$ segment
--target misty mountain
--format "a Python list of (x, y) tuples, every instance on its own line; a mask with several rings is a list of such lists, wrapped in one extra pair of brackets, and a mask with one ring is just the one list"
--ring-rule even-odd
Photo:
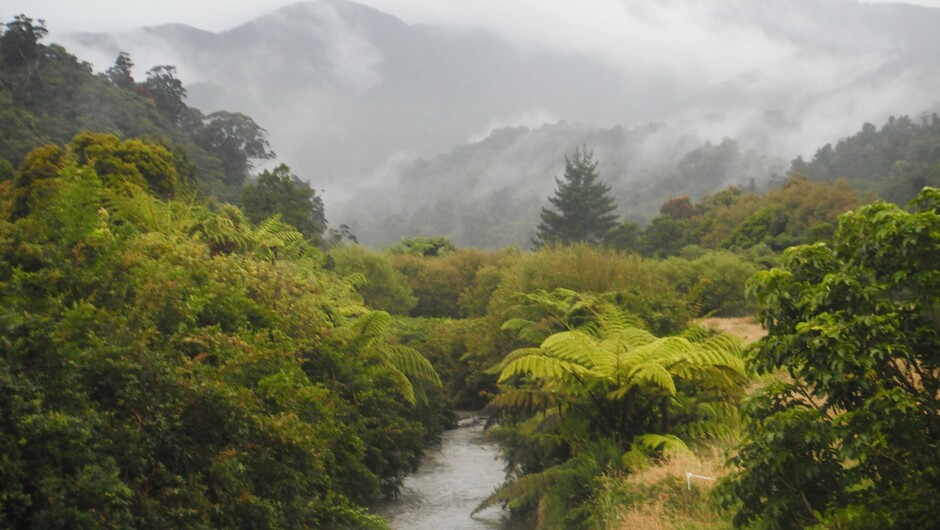
[(354, 203), (338, 204), (341, 210), (358, 212), (351, 226), (365, 244), (387, 247), (406, 234), (434, 234), (447, 236), (460, 246), (494, 248), (515, 245), (528, 246), (536, 230), (542, 208), (564, 172), (565, 158), (573, 153), (573, 146), (586, 146), (594, 155), (601, 179), (610, 186), (624, 221), (642, 222), (658, 214), (663, 200), (686, 193), (696, 198), (731, 185), (746, 189), (766, 188), (775, 175), (782, 175), (788, 166), (784, 160), (741, 149), (737, 142), (727, 138), (717, 144), (701, 143), (697, 137), (671, 126), (651, 125), (628, 129), (618, 126), (607, 129), (563, 122), (535, 127), (509, 127), (497, 129), (482, 141), (465, 144), (437, 156), (406, 161), (386, 167), (381, 178), (363, 182), (353, 202), (373, 205), (357, 211)]
[[(630, 114), (628, 108), (616, 113), (609, 105), (595, 106), (594, 101), (614, 101), (613, 94), (626, 93), (626, 81), (601, 60), (572, 55), (531, 53), (516, 49), (492, 34), (407, 25), (398, 19), (362, 5), (338, 0), (291, 5), (226, 32), (211, 34), (179, 24), (147, 28), (125, 35), (79, 35), (79, 43), (116, 53), (123, 48), (137, 58), (156, 50), (164, 52), (162, 62), (175, 62), (189, 92), (188, 103), (207, 112), (220, 108), (237, 109), (250, 115), (267, 128), (278, 153), (309, 178), (332, 189), (344, 179), (363, 174), (396, 153), (435, 153), (487, 132), (496, 122), (534, 115), (535, 124), (565, 116), (592, 121), (610, 113), (614, 124)], [(617, 105), (627, 107), (629, 99)]]
[[(416, 233), (448, 234), (461, 244), (492, 246), (514, 243), (525, 245), (568, 154), (581, 143), (596, 151), (603, 177), (613, 186), (626, 219), (649, 218), (662, 198), (681, 193), (700, 195), (727, 184), (764, 183), (780, 168), (778, 157), (788, 160), (848, 134), (865, 121), (881, 122), (890, 115), (914, 114), (937, 104), (940, 85), (940, 10), (892, 3), (872, 5), (840, 0), (733, 0), (722, 2), (631, 3), (622, 7), (636, 24), (601, 53), (528, 43), (492, 31), (412, 24), (363, 5), (337, 0), (290, 5), (225, 32), (211, 33), (183, 25), (166, 25), (117, 34), (79, 34), (69, 45), (104, 70), (120, 49), (130, 52), (138, 65), (176, 64), (189, 92), (188, 103), (207, 112), (222, 108), (248, 113), (269, 131), (273, 150), (301, 176), (323, 189), (330, 221), (352, 225), (364, 241), (378, 244)], [(721, 146), (725, 137), (736, 138), (739, 161), (727, 164), (754, 172), (749, 178), (734, 173), (705, 179), (685, 178), (683, 158)], [(650, 121), (669, 126), (636, 127)]]

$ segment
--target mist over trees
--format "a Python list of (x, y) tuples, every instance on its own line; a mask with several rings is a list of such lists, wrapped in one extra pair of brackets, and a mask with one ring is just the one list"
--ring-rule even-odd
[[(122, 50), (101, 74), (57, 44), (44, 44), (46, 25), (23, 15), (2, 26), (0, 44), (0, 395), (0, 527), (304, 528), (388, 528), (369, 508), (400, 491), (405, 478), (454, 422), (454, 408), (484, 410), (506, 465), (506, 482), (479, 506), (499, 504), (542, 529), (617, 528), (624, 526), (931, 527), (940, 500), (938, 313), (940, 218), (940, 184), (940, 122), (935, 114), (894, 117), (818, 149), (809, 161), (766, 154), (753, 137), (718, 134), (723, 118), (715, 118), (706, 139), (688, 123), (621, 127), (568, 122), (489, 128), (426, 156), (402, 155), (347, 195), (362, 224), (329, 227), (319, 173), (272, 161), (279, 120), (259, 122), (240, 112), (190, 107), (191, 87), (165, 59), (136, 81), (132, 54)], [(491, 35), (448, 36), (444, 29), (418, 28), (355, 4), (335, 1), (286, 8), (264, 22), (325, 23), (324, 31), (307, 36), (310, 54), (327, 62), (311, 86), (331, 93), (329, 113), (384, 104), (391, 64), (419, 74), (428, 66), (396, 59), (422, 57), (452, 74), (482, 56), (511, 69), (525, 63)], [(752, 347), (716, 327), (756, 315), (768, 333)], [(260, 26), (254, 23), (221, 35), (201, 34), (209, 58), (214, 45), (250, 42)], [(863, 30), (879, 12), (888, 32), (907, 8), (885, 6), (857, 12)], [(800, 129), (783, 112), (758, 112), (764, 133)], [(418, 54), (428, 42), (450, 44), (428, 55), (381, 55), (395, 41)], [(689, 472), (710, 465), (721, 486), (692, 484)], [(527, 75), (538, 82), (558, 57), (539, 54)], [(286, 106), (294, 89), (271, 78), (268, 95)], [(474, 81), (498, 93), (510, 85), (483, 70)], [(355, 137), (356, 119), (329, 122), (336, 136)], [(818, 46), (835, 50), (842, 35), (809, 34)], [(277, 44), (293, 35), (274, 24), (266, 35)], [(426, 83), (418, 82), (416, 93), (463, 85)], [(376, 251), (357, 244), (359, 226), (366, 234)], [(763, 18), (743, 2), (736, 16)], [(881, 83), (853, 79), (846, 91)], [(336, 62), (337, 45), (357, 60)], [(175, 27), (181, 42), (194, 37), (185, 27)], [(598, 66), (568, 57), (586, 73)], [(933, 42), (919, 25), (909, 33)], [(228, 90), (251, 91), (243, 79)], [(826, 16), (846, 12), (833, 2)], [(484, 42), (486, 53), (462, 45)]]
[[(331, 221), (348, 224), (361, 241), (376, 247), (393, 244), (402, 236), (446, 235), (462, 246), (529, 245), (541, 201), (552, 192), (551, 183), (536, 187), (534, 174), (560, 174), (562, 155), (585, 143), (595, 149), (603, 174), (628, 221), (649, 222), (663, 201), (684, 193), (696, 199), (730, 185), (763, 189), (772, 176), (785, 177), (792, 159), (853, 132), (862, 122), (881, 123), (889, 117), (936, 110), (938, 42), (936, 10), (904, 5), (812, 0), (797, 3), (768, 0), (705, 4), (682, 0), (672, 3), (646, 2), (642, 10), (616, 9), (584, 39), (550, 39), (537, 28), (524, 32), (534, 43), (512, 32), (510, 23), (495, 29), (469, 29), (440, 24), (413, 24), (352, 1), (309, 2), (285, 7), (226, 31), (212, 33), (179, 24), (117, 34), (79, 34), (67, 37), (85, 53), (111, 63), (118, 52), (159, 50), (185, 74), (188, 102), (210, 113), (219, 109), (237, 110), (253, 117), (268, 130), (277, 152), (300, 174), (328, 192)], [(569, 137), (562, 146), (541, 132), (498, 153), (467, 154), (474, 161), (464, 165), (460, 160), (490, 134), (505, 142), (506, 128), (560, 126), (566, 119)], [(647, 123), (670, 129), (672, 137), (641, 140), (629, 132), (616, 141), (616, 124), (633, 133)], [(705, 159), (699, 163), (692, 151), (702, 147), (723, 179), (716, 183)], [(615, 21), (650, 30), (609, 33)], [(703, 23), (689, 26), (688, 10), (695, 8)], [(593, 16), (585, 8), (567, 31)], [(367, 202), (377, 205), (364, 215), (357, 206)], [(608, 143), (589, 137), (610, 133)], [(457, 195), (437, 191), (461, 188)]]

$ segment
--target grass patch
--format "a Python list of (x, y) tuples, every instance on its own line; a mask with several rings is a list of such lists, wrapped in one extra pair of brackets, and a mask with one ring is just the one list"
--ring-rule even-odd
[(686, 473), (716, 478), (724, 474), (723, 463), (725, 458), (720, 450), (712, 449), (704, 455), (677, 455), (647, 468), (625, 475), (609, 475), (604, 478), (593, 501), (595, 528), (606, 530), (622, 530), (640, 528), (651, 530), (681, 529), (714, 530), (731, 528), (731, 514), (723, 513), (709, 492), (716, 482), (693, 478), (690, 489)]

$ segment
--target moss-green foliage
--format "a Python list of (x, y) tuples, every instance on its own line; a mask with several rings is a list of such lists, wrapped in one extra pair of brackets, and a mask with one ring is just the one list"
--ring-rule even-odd
[(756, 275), (749, 288), (760, 308), (758, 314), (770, 334), (760, 341), (751, 363), (761, 375), (785, 371), (789, 377), (764, 386), (744, 404), (743, 411), (749, 419), (744, 440), (732, 462), (736, 468), (723, 486), (726, 504), (736, 510), (735, 524), (772, 528), (799, 528), (814, 525), (827, 528), (923, 528), (935, 526), (940, 503), (940, 305), (940, 190), (926, 187), (906, 211), (889, 203), (877, 203), (842, 216), (832, 244), (805, 245), (785, 252), (782, 267)]
[(352, 285), (323, 269), (324, 257), (297, 232), (275, 221), (251, 226), (234, 207), (215, 212), (203, 204), (158, 199), (139, 187), (113, 178), (127, 168), (98, 167), (92, 158), (65, 161), (54, 174), (33, 175), (28, 212), (13, 216), (17, 186), (0, 182), (0, 405), (0, 500), (0, 527), (289, 528), (382, 528), (385, 524), (361, 507), (378, 495), (394, 493), (403, 475), (414, 468), (429, 432), (418, 420), (439, 385), (429, 364), (412, 349), (401, 347), (387, 335), (389, 316), (364, 309)]
[[(185, 105), (185, 92), (172, 67), (163, 66), (150, 70), (154, 74), (143, 83), (120, 86), (104, 75), (94, 75), (89, 64), (80, 61), (61, 46), (41, 44), (46, 32), (43, 24), (26, 17), (18, 17), (6, 24), (0, 37), (0, 158), (18, 166), (29, 151), (46, 144), (65, 144), (84, 131), (112, 134), (121, 139), (137, 138), (147, 140), (145, 144), (134, 147), (138, 155), (148, 158), (144, 147), (156, 148), (153, 139), (173, 154), (173, 166), (180, 179), (195, 177), (201, 191), (207, 195), (231, 201), (237, 199), (251, 160), (271, 157), (263, 130), (248, 117), (235, 113), (218, 112), (208, 116)], [(147, 180), (160, 175), (170, 177), (154, 166), (152, 171), (140, 175)], [(173, 190), (169, 189), (158, 191), (165, 196)], [(169, 180), (159, 184), (173, 185)], [(121, 144), (125, 150), (132, 146)]]
[(748, 256), (728, 251), (707, 251), (698, 247), (689, 247), (685, 249), (682, 256), (669, 258), (659, 263), (658, 268), (660, 273), (692, 307), (697, 317), (712, 314), (720, 316), (740, 316), (753, 313), (753, 306), (745, 299), (744, 292), (745, 282), (755, 273), (763, 267)]
[(498, 266), (507, 256), (506, 252), (483, 251), (474, 249), (461, 249), (437, 255), (393, 253), (389, 256), (392, 266), (406, 277), (417, 303), (411, 312), (413, 316), (438, 317), (459, 317), (472, 314), (486, 304), (479, 299), (488, 295), (487, 290), (475, 281), (479, 272), (489, 266)]
[(662, 205), (660, 215), (644, 228), (629, 224), (623, 225), (609, 233), (605, 243), (612, 247), (641, 253), (646, 256), (668, 257), (680, 254), (684, 247), (694, 245), (712, 249), (746, 250), (759, 246), (766, 246), (777, 252), (793, 245), (828, 240), (832, 235), (838, 216), (861, 203), (843, 179), (831, 184), (811, 180), (802, 175), (793, 175), (780, 187), (761, 194), (730, 188), (706, 196), (693, 205), (687, 196), (671, 199)]
[(501, 279), (490, 300), (489, 315), (501, 322), (511, 316), (509, 312), (517, 303), (517, 294), (562, 288), (589, 293), (613, 292), (617, 294), (618, 304), (634, 314), (640, 316), (657, 334), (679, 330), (691, 317), (689, 309), (678, 294), (674, 286), (658, 273), (653, 262), (637, 256), (583, 244), (566, 247), (547, 247), (536, 252), (520, 255), (507, 265)]
[(394, 336), (403, 343), (420, 351), (431, 361), (443, 382), (443, 399), (459, 410), (480, 410), (487, 404), (487, 395), (495, 390), (495, 377), (484, 372), (491, 366), (472, 352), (486, 349), (485, 321), (480, 318), (454, 319), (401, 317), (394, 320), (392, 327)]
[(329, 250), (329, 257), (337, 274), (346, 277), (359, 276), (356, 280), (358, 291), (367, 305), (375, 309), (387, 311), (394, 314), (407, 314), (418, 303), (405, 276), (392, 266), (387, 256), (367, 249), (357, 244), (335, 246)]
[(859, 188), (875, 192), (878, 196), (901, 205), (914, 198), (924, 186), (940, 187), (940, 117), (936, 113), (914, 120), (906, 116), (892, 117), (879, 129), (868, 122), (853, 136), (839, 140), (834, 147), (829, 143), (817, 150), (811, 161), (807, 162), (800, 158), (794, 160), (790, 168), (793, 173), (804, 174), (821, 181), (834, 182), (840, 178), (846, 178)]

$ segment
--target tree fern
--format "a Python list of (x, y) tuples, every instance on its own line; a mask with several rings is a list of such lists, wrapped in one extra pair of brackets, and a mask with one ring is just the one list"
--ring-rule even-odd
[(416, 392), (415, 381), (438, 387), (442, 384), (438, 374), (431, 363), (419, 352), (412, 348), (391, 343), (387, 340), (388, 329), (392, 319), (391, 315), (383, 311), (366, 311), (353, 320), (346, 328), (351, 332), (350, 341), (351, 346), (360, 351), (373, 353), (389, 369), (398, 385), (398, 390), (404, 399), (414, 405), (418, 398), (424, 395), (420, 390)]
[[(496, 367), (500, 392), (489, 405), (496, 417), (519, 427), (551, 411), (551, 421), (540, 421), (537, 431), (531, 425), (520, 431), (537, 449), (550, 431), (568, 443), (569, 460), (519, 477), (499, 489), (477, 509), (498, 503), (514, 506), (533, 505), (537, 497), (543, 501), (558, 492), (554, 483), (564, 482), (564, 478), (589, 444), (576, 444), (574, 440), (608, 439), (622, 452), (632, 450), (655, 453), (688, 451), (687, 442), (696, 439), (726, 437), (738, 425), (734, 404), (746, 379), (740, 339), (694, 327), (679, 336), (657, 337), (640, 326), (639, 320), (594, 296), (581, 300), (575, 293), (561, 290), (524, 296), (524, 301), (537, 305), (556, 319), (555, 331), (534, 347), (519, 348), (508, 353)], [(537, 314), (507, 321), (503, 329), (516, 331), (523, 340), (534, 338), (539, 319)]]
[(559, 465), (538, 473), (532, 473), (506, 483), (501, 486), (475, 508), (471, 515), (475, 514), (490, 506), (501, 504), (510, 509), (535, 501), (550, 490), (559, 477), (565, 470)]

